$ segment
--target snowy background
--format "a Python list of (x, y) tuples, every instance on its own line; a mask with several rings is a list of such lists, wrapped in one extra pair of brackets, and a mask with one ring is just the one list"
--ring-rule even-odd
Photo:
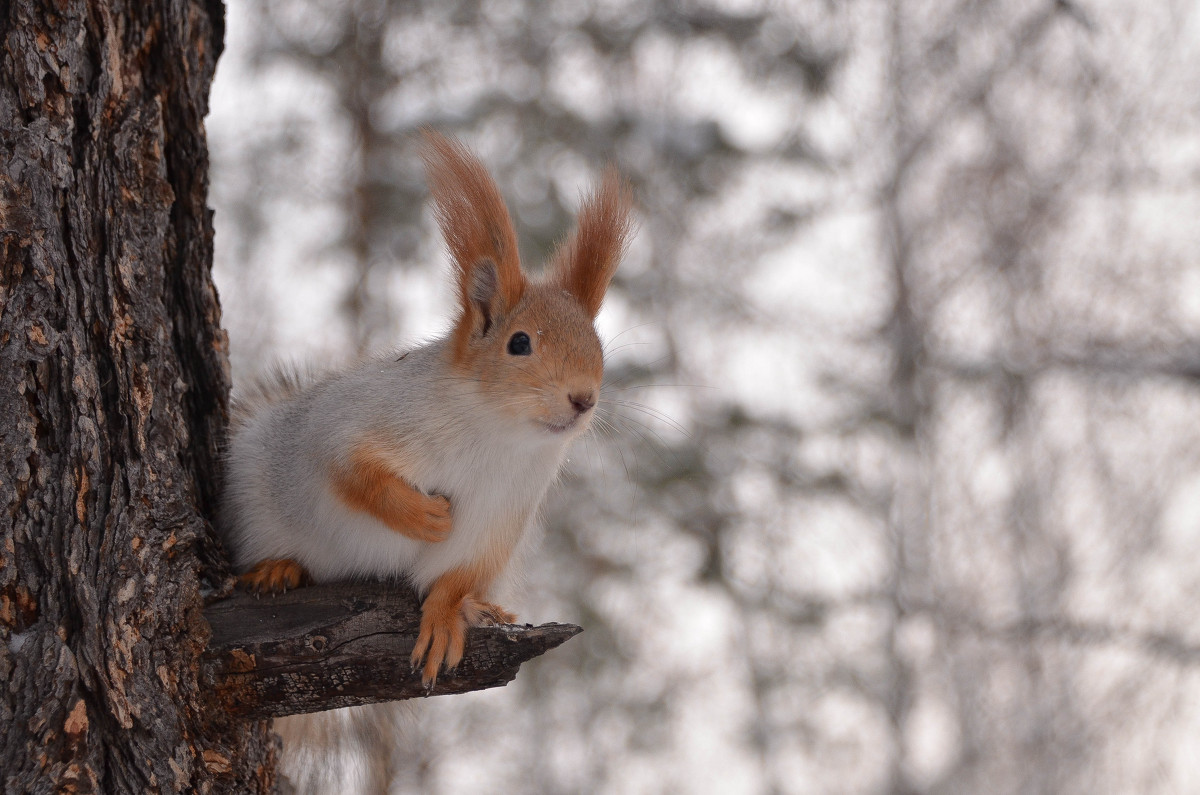
[(465, 139), (492, 168), (517, 220), (527, 266), (537, 268), (606, 162), (615, 162), (636, 185), (640, 231), (599, 319), (609, 350), (604, 416), (612, 426), (579, 443), (544, 512), (545, 537), (511, 606), (527, 621), (572, 621), (587, 632), (531, 665), (505, 690), (428, 701), (393, 734), (371, 732), (296, 775), (301, 790), (460, 793), (1182, 793), (1200, 791), (1200, 132), (1200, 4), (1170, 0), (995, 0), (592, 3), (251, 0), (231, 2), (208, 126), (217, 235), (216, 271), (238, 382), (278, 359), (334, 364), (444, 331), (451, 297), (419, 165), (416, 130), (426, 123)]

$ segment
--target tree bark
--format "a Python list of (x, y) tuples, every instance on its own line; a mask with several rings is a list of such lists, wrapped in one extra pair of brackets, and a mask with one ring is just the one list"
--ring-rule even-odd
[(212, 248), (211, 212), (205, 207), (208, 167), (203, 119), (224, 30), (220, 0), (8, 0), (0, 5), (0, 505), (0, 779), (6, 792), (264, 792), (273, 788), (275, 747), (267, 721), (236, 722), (206, 709), (198, 675), (209, 632), (202, 615), (204, 583), (217, 590), (227, 581), (209, 525), (219, 474), (218, 444), (226, 421), (228, 385), (226, 344), (210, 274)]

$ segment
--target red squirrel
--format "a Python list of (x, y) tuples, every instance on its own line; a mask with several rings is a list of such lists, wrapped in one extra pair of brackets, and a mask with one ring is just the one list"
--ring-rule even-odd
[(426, 130), (423, 155), (438, 222), (451, 255), (458, 314), (449, 335), (405, 352), (374, 358), (306, 385), (286, 377), (236, 405), (222, 504), (222, 525), (243, 585), (257, 592), (276, 592), (302, 584), (358, 577), (400, 577), (412, 583), (423, 599), (420, 630), (411, 659), (431, 687), (441, 667), (454, 668), (462, 659), (466, 627), (516, 621), (513, 613), (489, 601), (489, 593), (525, 534), (572, 441), (588, 428), (600, 396), (604, 357), (593, 322), (632, 233), (630, 187), (611, 167), (581, 207), (574, 232), (553, 251), (543, 277), (531, 279), (520, 266), (515, 230), (500, 192), (484, 165), (460, 142)]

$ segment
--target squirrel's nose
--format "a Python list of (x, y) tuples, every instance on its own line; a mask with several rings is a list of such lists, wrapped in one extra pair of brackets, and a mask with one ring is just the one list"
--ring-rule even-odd
[(568, 399), (578, 414), (582, 414), (595, 406), (596, 400), (594, 391), (587, 391), (587, 392), (575, 394), (573, 393), (568, 395)]

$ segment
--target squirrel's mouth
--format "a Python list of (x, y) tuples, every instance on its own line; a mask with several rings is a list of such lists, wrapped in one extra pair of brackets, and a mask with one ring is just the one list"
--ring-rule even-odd
[(554, 434), (563, 433), (569, 430), (577, 425), (579, 420), (580, 415), (576, 415), (566, 420), (555, 422), (551, 422), (543, 420), (538, 421), (545, 429)]

